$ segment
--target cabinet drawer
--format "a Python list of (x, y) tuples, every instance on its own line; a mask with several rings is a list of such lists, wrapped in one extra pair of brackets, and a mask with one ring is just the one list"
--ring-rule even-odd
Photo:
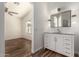
[(72, 51), (72, 48), (70, 47), (64, 47), (64, 51), (68, 51), (68, 52)]
[(74, 45), (70, 44), (72, 45), (64, 45), (64, 54), (67, 56), (74, 56), (73, 54), (73, 50), (72, 46)]
[(45, 44), (44, 47), (47, 48), (48, 48), (48, 44)]
[(49, 43), (47, 41), (43, 43), (46, 45)]
[(50, 37), (47, 36), (44, 37), (45, 39)]
[(71, 39), (67, 38), (63, 38), (65, 42), (66, 41), (72, 42), (71, 41)]
[(72, 53), (70, 52), (65, 51), (64, 54), (67, 56), (72, 56)]
[(62, 46), (72, 46), (72, 43), (64, 42), (64, 45)]
[(48, 35), (45, 35), (44, 37), (44, 41), (48, 41), (52, 38)]
[(49, 42), (48, 44), (44, 44), (44, 47), (50, 49), (50, 47)]
[(74, 55), (73, 51), (69, 52), (70, 51), (64, 51), (64, 55), (68, 56), (73, 57)]
[(70, 38), (63, 38), (64, 42), (67, 42), (72, 43), (72, 39)]
[(74, 37), (72, 36), (63, 36), (64, 41), (71, 42), (72, 42), (73, 39), (74, 41)]
[(72, 49), (72, 45), (65, 45), (64, 43), (64, 48), (72, 50), (70, 49)]
[(45, 39), (46, 41), (50, 38), (48, 37), (44, 37), (44, 41)]

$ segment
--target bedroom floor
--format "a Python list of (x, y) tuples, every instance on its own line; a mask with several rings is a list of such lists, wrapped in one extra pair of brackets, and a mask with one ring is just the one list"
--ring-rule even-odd
[[(65, 56), (55, 52), (48, 49), (42, 49), (33, 54), (31, 52), (31, 44), (32, 44), (31, 40), (26, 39), (22, 38), (17, 38), (19, 39), (6, 40), (5, 41), (5, 56), (8, 57), (65, 57)], [(76, 56), (77, 58), (77, 55)]]
[(19, 39), (6, 40), (5, 43), (5, 56), (8, 57), (22, 57), (31, 55), (31, 41), (27, 39), (21, 38), (17, 38)]

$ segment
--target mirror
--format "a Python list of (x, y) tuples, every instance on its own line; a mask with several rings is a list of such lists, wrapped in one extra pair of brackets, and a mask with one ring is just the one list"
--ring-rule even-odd
[(57, 27), (71, 27), (71, 11), (69, 10), (67, 11), (61, 12), (50, 16), (50, 24), (52, 28)]

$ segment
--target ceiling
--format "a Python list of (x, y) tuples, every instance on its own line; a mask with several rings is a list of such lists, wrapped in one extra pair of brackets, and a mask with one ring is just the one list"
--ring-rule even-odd
[(24, 16), (29, 12), (31, 11), (32, 5), (31, 3), (23, 2), (13, 3), (15, 2), (7, 2), (6, 4), (5, 2), (5, 7), (7, 7), (9, 11), (16, 12), (19, 14), (15, 14), (12, 16), (16, 16), (20, 18)]
[(74, 9), (79, 8), (79, 2), (48, 2), (47, 5), (48, 10), (50, 11), (56, 8), (63, 8), (61, 9), (67, 8)]
[[(14, 4), (14, 2), (7, 2), (6, 4), (5, 2), (5, 7), (8, 7), (9, 9), (9, 11), (11, 11), (19, 13), (13, 16), (21, 17), (20, 18), (26, 15), (27, 13), (31, 11), (32, 5), (31, 3), (23, 2), (19, 2), (18, 6), (17, 4)], [(74, 9), (79, 8), (79, 2), (46, 2), (48, 11), (50, 11), (56, 8), (60, 8), (64, 9), (67, 8)]]

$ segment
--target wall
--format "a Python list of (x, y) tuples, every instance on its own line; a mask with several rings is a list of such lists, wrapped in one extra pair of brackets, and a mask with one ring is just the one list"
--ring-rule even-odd
[(32, 13), (33, 13), (31, 9), (30, 12), (27, 14), (25, 16), (22, 20), (21, 18), (21, 29), (22, 27), (21, 31), (22, 37), (28, 39), (32, 40), (32, 33), (27, 33), (26, 30), (26, 23), (29, 19), (31, 22), (31, 24), (33, 19), (32, 15), (33, 17)]
[(46, 3), (42, 3), (44, 2), (40, 3), (33, 3), (34, 5), (34, 24), (33, 22), (34, 26), (34, 29), (33, 27), (34, 33), (33, 42), (32, 46), (33, 44), (33, 52), (35, 52), (40, 49), (43, 48), (43, 41), (42, 37), (43, 39), (44, 28), (45, 30), (44, 26), (45, 22), (44, 22), (47, 18), (48, 17), (47, 14), (47, 10)]
[(5, 46), (4, 33), (4, 3), (0, 2), (0, 57), (3, 57), (5, 53)]
[(5, 13), (5, 40), (13, 39), (18, 38), (22, 37), (21, 36), (21, 23), (20, 19), (14, 16), (8, 15), (10, 14)]
[[(21, 2), (21, 3), (19, 2), (20, 4), (18, 6), (14, 4), (13, 2), (9, 2), (5, 4), (5, 7), (8, 7), (8, 11), (14, 11), (16, 12), (19, 13), (16, 15), (13, 14), (13, 16), (9, 15), (9, 14), (5, 13), (5, 40), (9, 40), (10, 39), (20, 38), (21, 37), (27, 38), (28, 36), (27, 35), (30, 35), (28, 34), (26, 35), (26, 32), (25, 32), (26, 30), (25, 30), (25, 20), (27, 20), (28, 18), (31, 18), (31, 15), (28, 17), (28, 15), (26, 15), (27, 14), (31, 11), (31, 6), (32, 6), (31, 3), (28, 2)], [(23, 20), (24, 17), (25, 16), (25, 19)], [(25, 15), (26, 15), (26, 16)], [(26, 18), (27, 18), (27, 19)]]

